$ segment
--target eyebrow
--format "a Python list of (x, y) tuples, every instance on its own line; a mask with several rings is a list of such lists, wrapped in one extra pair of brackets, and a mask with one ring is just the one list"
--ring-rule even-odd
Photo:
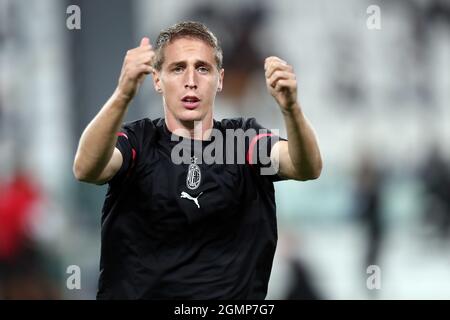
[[(198, 60), (194, 62), (195, 67), (203, 66), (207, 66), (211, 68), (214, 66), (210, 63), (206, 61), (202, 60)], [(186, 61), (177, 61), (168, 65), (168, 68), (171, 68), (179, 66), (183, 66), (183, 67), (187, 65)]]

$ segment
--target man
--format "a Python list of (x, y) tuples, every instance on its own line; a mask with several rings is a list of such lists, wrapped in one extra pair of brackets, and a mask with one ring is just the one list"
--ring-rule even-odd
[[(215, 96), (222, 88), (224, 73), (222, 66), (222, 51), (215, 36), (202, 24), (194, 22), (182, 22), (160, 33), (154, 49), (147, 38), (142, 38), (140, 46), (127, 52), (115, 92), (83, 132), (74, 161), (74, 174), (78, 180), (98, 184), (109, 183), (102, 218), (102, 242), (98, 299), (265, 299), (277, 238), (273, 181), (284, 179), (308, 180), (318, 178), (322, 167), (321, 158), (314, 132), (297, 102), (297, 84), (292, 67), (278, 57), (268, 57), (264, 63), (267, 88), (277, 102), (284, 117), (289, 141), (279, 139), (270, 132), (245, 137), (244, 145), (246, 157), (244, 162), (232, 163), (219, 160), (214, 163), (205, 163), (200, 159), (207, 148), (214, 147), (217, 158), (223, 145), (225, 155), (231, 154), (233, 159), (239, 158), (240, 149), (234, 145), (230, 151), (227, 137), (221, 146), (217, 135), (212, 139), (212, 129), (225, 134), (226, 130), (263, 130), (254, 119), (225, 119), (218, 121), (213, 119), (213, 108)], [(156, 120), (144, 119), (121, 126), (128, 106), (146, 75), (152, 73), (154, 89), (162, 95), (165, 118)], [(278, 173), (263, 174), (263, 146), (269, 146), (270, 167), (279, 167)], [(190, 153), (190, 163), (176, 163), (177, 153), (172, 152), (182, 144)], [(199, 151), (191, 148), (197, 141), (203, 143)]]

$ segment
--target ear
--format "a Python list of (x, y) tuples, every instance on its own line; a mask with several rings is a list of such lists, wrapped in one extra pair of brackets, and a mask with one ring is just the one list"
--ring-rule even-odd
[(223, 88), (223, 83), (224, 73), (224, 69), (222, 68), (219, 72), (219, 81), (218, 85), (217, 92), (221, 92)]
[(153, 77), (153, 82), (155, 90), (159, 93), (162, 93), (161, 82), (160, 77), (160, 73), (158, 71), (154, 70), (153, 71), (152, 73)]

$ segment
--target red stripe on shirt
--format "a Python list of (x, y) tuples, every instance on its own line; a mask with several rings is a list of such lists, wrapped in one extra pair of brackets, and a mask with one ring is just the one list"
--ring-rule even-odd
[(128, 138), (128, 136), (123, 132), (118, 132), (117, 135), (118, 137), (122, 136), (126, 138), (127, 140)]
[[(127, 173), (127, 177), (129, 175), (131, 171), (135, 164), (136, 155), (136, 151), (133, 147), (132, 149), (132, 162)], [(117, 136), (121, 137), (119, 136), (125, 137), (128, 141), (128, 136), (123, 132), (119, 132), (118, 131)]]
[(258, 140), (264, 137), (270, 136), (274, 136), (273, 135), (272, 133), (265, 133), (263, 134), (259, 134), (255, 136), (252, 140), (250, 144), (249, 149), (247, 153), (247, 162), (251, 165), (253, 165), (253, 163), (251, 162), (253, 158), (253, 154), (255, 146)]

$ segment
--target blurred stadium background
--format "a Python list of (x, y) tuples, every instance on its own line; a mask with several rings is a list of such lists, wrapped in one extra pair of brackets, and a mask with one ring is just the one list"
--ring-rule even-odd
[[(77, 182), (72, 175), (72, 161), (81, 132), (114, 90), (126, 50), (137, 46), (142, 36), (149, 36), (152, 42), (160, 30), (180, 20), (191, 19), (204, 22), (218, 35), (224, 49), (225, 87), (216, 102), (216, 118), (232, 116), (256, 117), (263, 126), (284, 132), (281, 114), (265, 88), (262, 62), (267, 55), (278, 55), (294, 66), (298, 77), (300, 102), (317, 131), (324, 160), (322, 176), (316, 182), (276, 182), (279, 242), (267, 299), (450, 299), (450, 75), (450, 2), (443, 0), (387, 1), (375, 0), (265, 1), (237, 0), (232, 1), (120, 0), (65, 1), (55, 0), (0, 0), (0, 298), (94, 299), (96, 291), (100, 248), (100, 214), (106, 189)], [(162, 116), (161, 102), (148, 77), (127, 114), (127, 120)], [(81, 11), (81, 30), (69, 30), (66, 25), (69, 5), (77, 5)], [(67, 289), (67, 268), (72, 265), (80, 266), (82, 289)], [(366, 10), (371, 4), (380, 7), (381, 30), (368, 30), (366, 23), (370, 15)], [(381, 288), (370, 290), (367, 285), (373, 275), (366, 270), (369, 265), (378, 265)]]

